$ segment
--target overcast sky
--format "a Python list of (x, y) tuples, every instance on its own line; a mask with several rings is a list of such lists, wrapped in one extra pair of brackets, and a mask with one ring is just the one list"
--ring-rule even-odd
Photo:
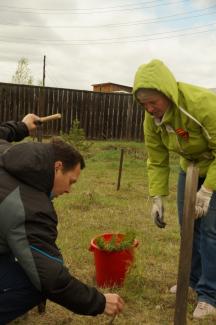
[(177, 80), (216, 89), (216, 0), (143, 0), (91, 0), (63, 0), (59, 1), (47, 0), (28, 1), (24, 0), (0, 0), (0, 60), (1, 82), (10, 82), (16, 69), (18, 60), (22, 57), (27, 58), (36, 84), (42, 79), (43, 61), (43, 56), (46, 55), (46, 86), (91, 90), (94, 83), (111, 82), (132, 86), (135, 72), (140, 64), (145, 63), (155, 58), (164, 61), (174, 74)]

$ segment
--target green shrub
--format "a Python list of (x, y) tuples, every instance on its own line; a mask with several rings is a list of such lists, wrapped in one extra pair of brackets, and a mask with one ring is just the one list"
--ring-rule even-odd
[(85, 133), (84, 129), (80, 128), (80, 123), (78, 119), (77, 119), (73, 121), (72, 126), (69, 131), (68, 133), (61, 133), (61, 136), (64, 141), (72, 145), (81, 151), (89, 151), (87, 150), (91, 147), (92, 143), (88, 141), (88, 143), (86, 140)]

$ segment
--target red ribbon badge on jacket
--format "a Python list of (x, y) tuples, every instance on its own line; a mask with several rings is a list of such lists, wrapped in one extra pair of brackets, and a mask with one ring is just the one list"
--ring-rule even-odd
[(189, 137), (189, 133), (182, 128), (177, 128), (175, 131), (178, 136), (182, 138), (186, 141), (188, 141)]

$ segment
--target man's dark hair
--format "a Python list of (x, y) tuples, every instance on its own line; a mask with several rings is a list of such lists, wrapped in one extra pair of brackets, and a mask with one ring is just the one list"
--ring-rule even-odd
[(80, 163), (81, 169), (85, 168), (85, 164), (83, 156), (71, 145), (63, 141), (58, 139), (53, 139), (52, 142), (54, 153), (54, 161), (61, 161), (63, 164), (63, 171), (67, 171), (74, 168), (76, 165)]

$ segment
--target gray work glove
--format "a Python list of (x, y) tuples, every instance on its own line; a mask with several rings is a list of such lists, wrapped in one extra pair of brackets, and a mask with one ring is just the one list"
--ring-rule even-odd
[(213, 192), (210, 190), (208, 190), (202, 185), (200, 189), (197, 193), (196, 196), (195, 213), (195, 219), (200, 218), (206, 215), (208, 211), (209, 205), (211, 198)]
[(153, 219), (155, 224), (160, 228), (165, 228), (166, 224), (164, 221), (164, 212), (163, 201), (161, 196), (154, 196), (152, 199), (152, 208), (151, 215)]

